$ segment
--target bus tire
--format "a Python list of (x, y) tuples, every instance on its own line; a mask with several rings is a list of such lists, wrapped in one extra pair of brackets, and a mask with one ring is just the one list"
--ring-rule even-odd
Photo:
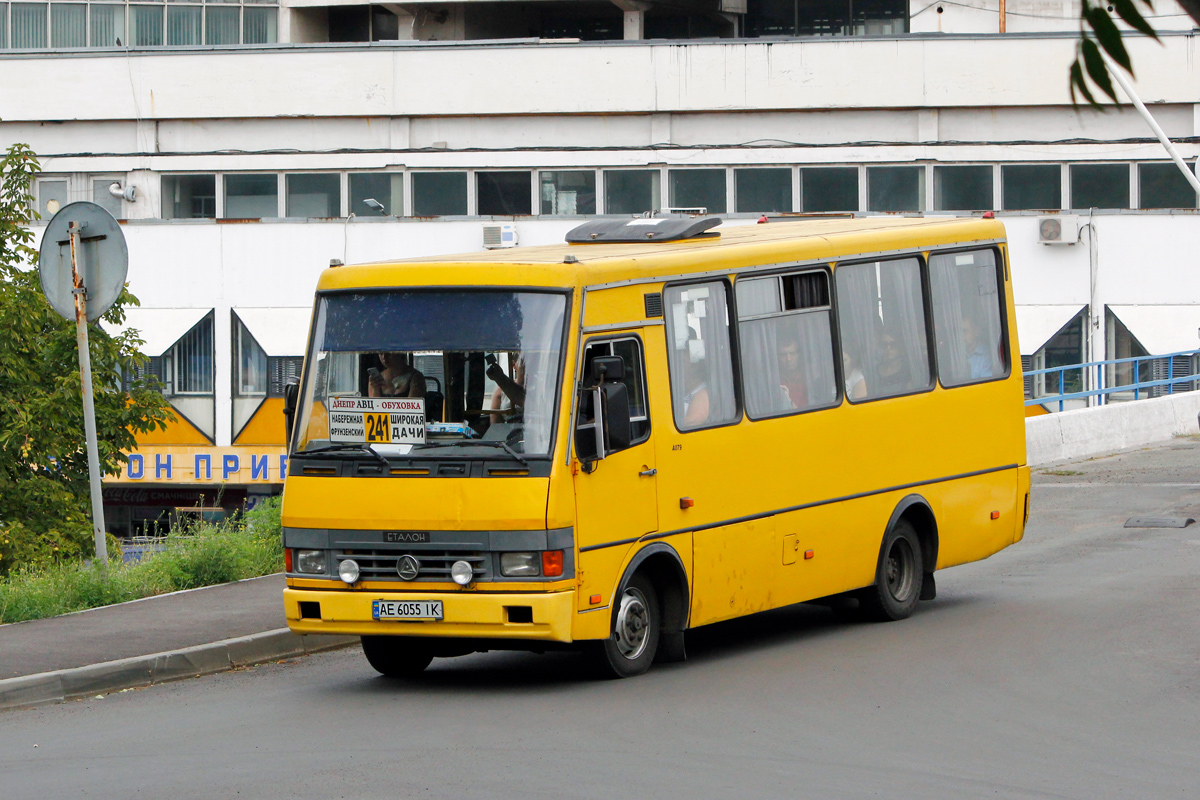
[(617, 602), (613, 617), (613, 628), (610, 636), (601, 643), (597, 655), (602, 674), (608, 677), (621, 678), (631, 677), (645, 673), (650, 667), (655, 658), (661, 633), (662, 619), (658, 595), (652, 582), (643, 573), (637, 573), (628, 583)]
[(866, 617), (878, 621), (893, 621), (907, 618), (912, 614), (921, 595), (923, 574), (922, 551), (916, 531), (908, 520), (902, 518), (897, 520), (885, 538), (880, 553), (874, 584), (862, 591), (859, 597), (861, 609)]
[(369, 664), (379, 673), (389, 678), (411, 678), (420, 675), (432, 661), (433, 655), (431, 648), (416, 638), (391, 636), (371, 636), (363, 635), (361, 639), (362, 649)]

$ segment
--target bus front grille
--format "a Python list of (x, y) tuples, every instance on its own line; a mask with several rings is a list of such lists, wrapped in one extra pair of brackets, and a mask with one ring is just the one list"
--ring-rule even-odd
[(490, 554), (476, 551), (419, 551), (408, 553), (393, 551), (356, 549), (345, 551), (335, 551), (336, 563), (352, 558), (359, 564), (361, 577), (365, 580), (387, 580), (402, 581), (398, 569), (400, 559), (409, 554), (419, 562), (419, 568), (416, 581), (451, 582), (451, 566), (457, 561), (462, 560), (471, 564), (475, 580), (490, 580), (492, 574)]

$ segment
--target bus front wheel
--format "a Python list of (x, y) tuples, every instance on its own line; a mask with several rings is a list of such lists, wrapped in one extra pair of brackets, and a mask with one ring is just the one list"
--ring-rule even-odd
[(661, 612), (656, 591), (650, 580), (644, 574), (637, 574), (630, 581), (618, 599), (613, 618), (613, 629), (611, 635), (600, 644), (597, 655), (602, 671), (608, 676), (622, 678), (640, 675), (648, 670), (654, 659), (658, 647), (661, 629)]
[(412, 678), (422, 673), (431, 662), (433, 657), (431, 648), (418, 639), (392, 636), (361, 636), (361, 643), (364, 654), (370, 665), (382, 675), (393, 678)]
[(881, 548), (874, 585), (863, 590), (859, 598), (862, 609), (869, 618), (881, 621), (899, 620), (909, 617), (913, 612), (920, 597), (923, 576), (922, 553), (917, 534), (911, 523), (904, 519), (899, 519), (887, 535)]

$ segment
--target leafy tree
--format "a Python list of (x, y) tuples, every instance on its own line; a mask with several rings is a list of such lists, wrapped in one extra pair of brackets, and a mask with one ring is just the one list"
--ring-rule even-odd
[[(37, 217), (30, 188), (40, 168), (35, 154), (25, 145), (15, 144), (0, 159), (0, 575), (14, 566), (90, 554), (94, 546), (90, 521), (89, 481), (74, 322), (61, 318), (44, 298), (35, 266), (37, 258), (29, 223)], [(170, 408), (155, 386), (135, 379), (129, 392), (122, 389), (121, 375), (131, 375), (147, 360), (137, 351), (141, 341), (133, 330), (114, 337), (93, 323), (89, 329), (100, 465), (105, 474), (116, 474), (127, 458), (120, 452), (135, 447), (135, 435), (166, 426)], [(102, 319), (110, 323), (123, 324), (126, 308), (139, 302), (127, 289)]]
[[(1070, 87), (1073, 103), (1080, 94), (1092, 107), (1099, 106), (1089, 86), (1089, 82), (1118, 104), (1120, 104), (1101, 51), (1105, 52), (1113, 62), (1132, 76), (1134, 72), (1131, 59), (1122, 40), (1122, 34), (1113, 17), (1114, 13), (1137, 32), (1158, 41), (1159, 37), (1140, 9), (1153, 12), (1152, 0), (1081, 0), (1081, 34), (1077, 49), (1077, 56), (1070, 69)], [(1200, 24), (1200, 0), (1176, 0), (1193, 20)]]

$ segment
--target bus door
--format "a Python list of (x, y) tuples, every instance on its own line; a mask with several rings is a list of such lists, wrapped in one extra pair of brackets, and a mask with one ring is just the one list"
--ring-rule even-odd
[[(637, 331), (596, 336), (587, 341), (583, 353), (583, 375), (588, 376), (591, 362), (595, 357), (618, 356), (624, 363), (624, 378), (630, 405), (631, 434), (629, 447), (606, 453), (604, 459), (591, 461), (590, 471), (580, 468), (574, 476), (576, 504), (576, 535), (580, 550), (580, 610), (608, 606), (615, 582), (615, 577), (631, 544), (639, 537), (658, 530), (656, 462), (647, 399), (643, 340)], [(575, 455), (585, 465), (595, 453), (594, 413), (591, 392), (583, 392), (576, 410)], [(591, 602), (596, 595), (600, 596), (599, 602)]]

